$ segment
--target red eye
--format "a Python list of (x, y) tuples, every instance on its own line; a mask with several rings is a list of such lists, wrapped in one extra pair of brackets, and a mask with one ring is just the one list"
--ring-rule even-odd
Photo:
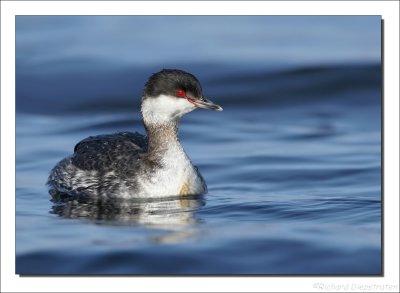
[(186, 92), (183, 90), (177, 90), (176, 93), (177, 98), (178, 97), (185, 98), (186, 96)]

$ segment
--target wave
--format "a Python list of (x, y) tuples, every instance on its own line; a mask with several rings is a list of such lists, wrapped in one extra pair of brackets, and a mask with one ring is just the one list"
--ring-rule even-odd
[[(191, 64), (178, 66), (196, 74), (202, 82), (205, 94), (226, 107), (245, 107), (300, 105), (321, 102), (336, 105), (380, 105), (381, 99), (382, 72), (380, 64), (325, 65), (302, 66), (291, 68), (276, 67), (272, 69), (253, 65), (196, 65)], [(84, 63), (85, 68), (77, 66), (63, 67), (62, 63), (58, 63), (56, 68), (52, 70), (31, 70), (17, 64), (16, 84), (17, 102), (16, 100), (17, 111), (32, 113), (65, 115), (86, 112), (115, 112), (124, 111), (128, 108), (134, 109), (139, 107), (143, 84), (150, 73), (155, 71), (148, 68), (104, 68)], [(211, 66), (219, 69), (210, 71)]]

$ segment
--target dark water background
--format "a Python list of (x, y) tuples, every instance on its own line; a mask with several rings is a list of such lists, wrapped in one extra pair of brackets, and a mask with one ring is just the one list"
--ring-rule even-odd
[[(17, 113), (16, 128), (16, 273), (21, 274), (381, 274), (381, 121), (380, 17), (48, 17), (18, 16), (16, 24)], [(202, 83), (205, 94), (225, 108), (223, 112), (196, 111), (184, 117), (180, 129), (181, 141), (192, 160), (200, 169), (208, 184), (209, 194), (199, 198), (173, 198), (149, 201), (99, 202), (91, 200), (53, 204), (44, 185), (50, 169), (62, 158), (71, 153), (75, 144), (86, 136), (121, 131), (143, 131), (139, 109), (142, 87), (148, 76), (164, 67), (184, 69), (195, 74)]]

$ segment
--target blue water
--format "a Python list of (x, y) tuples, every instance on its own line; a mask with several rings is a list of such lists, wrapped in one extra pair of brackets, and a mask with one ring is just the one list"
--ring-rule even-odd
[[(16, 274), (295, 274), (381, 275), (381, 102), (380, 17), (364, 17), (115, 17), (44, 17), (18, 16), (16, 20), (16, 92)], [(88, 136), (123, 131), (143, 131), (139, 109), (142, 87), (148, 76), (164, 67), (174, 67), (192, 72), (201, 80), (205, 94), (224, 108), (223, 112), (198, 110), (185, 116), (180, 127), (181, 141), (191, 159), (200, 169), (208, 184), (209, 193), (203, 197), (171, 198), (160, 200), (99, 202), (89, 199), (53, 204), (44, 184), (51, 168), (62, 158), (70, 154), (78, 141)]]

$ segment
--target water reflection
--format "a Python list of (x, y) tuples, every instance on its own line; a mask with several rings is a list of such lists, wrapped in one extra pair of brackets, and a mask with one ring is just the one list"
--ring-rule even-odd
[(73, 197), (65, 196), (52, 199), (53, 205), (50, 212), (65, 218), (80, 218), (93, 221), (97, 224), (110, 225), (143, 225), (149, 228), (160, 229), (164, 232), (159, 236), (152, 237), (150, 240), (163, 243), (176, 243), (191, 238), (195, 237), (195, 231), (193, 226), (200, 221), (196, 216), (196, 211), (201, 207), (205, 205), (205, 200), (203, 196), (171, 197), (159, 199), (122, 199), (108, 198), (108, 199), (88, 197)]

